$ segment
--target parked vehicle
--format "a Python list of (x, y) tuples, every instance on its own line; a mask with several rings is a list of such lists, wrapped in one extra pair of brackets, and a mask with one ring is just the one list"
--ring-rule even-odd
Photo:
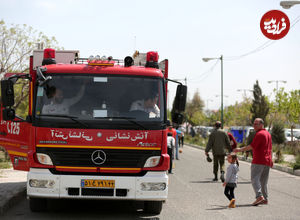
[(300, 129), (293, 129), (293, 139), (292, 136), (291, 129), (285, 129), (285, 134), (286, 142), (296, 141), (300, 140)]

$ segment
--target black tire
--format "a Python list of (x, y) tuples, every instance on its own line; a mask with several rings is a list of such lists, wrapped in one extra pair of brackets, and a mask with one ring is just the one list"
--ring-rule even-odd
[(145, 201), (144, 208), (144, 210), (146, 213), (153, 214), (157, 215), (161, 213), (163, 202), (164, 201)]
[(42, 212), (47, 210), (47, 199), (43, 198), (29, 198), (30, 211), (31, 210), (33, 212)]

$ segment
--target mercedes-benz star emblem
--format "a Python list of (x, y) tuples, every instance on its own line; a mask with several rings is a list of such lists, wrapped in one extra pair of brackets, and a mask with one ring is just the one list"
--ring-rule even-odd
[(93, 152), (91, 156), (91, 158), (94, 164), (98, 165), (103, 164), (106, 160), (106, 155), (104, 151), (100, 150), (97, 150)]

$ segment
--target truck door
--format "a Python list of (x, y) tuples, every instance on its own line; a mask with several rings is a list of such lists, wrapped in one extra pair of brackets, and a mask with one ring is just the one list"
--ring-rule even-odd
[[(14, 85), (14, 89), (15, 98), (14, 104), (11, 108), (15, 111), (15, 118), (12, 120), (4, 120), (3, 115), (3, 107), (1, 107), (0, 138), (0, 146), (4, 147), (9, 155), (14, 168), (14, 169), (28, 171), (29, 169), (29, 152), (32, 152), (31, 143), (32, 137), (34, 133), (32, 130), (33, 129), (31, 123), (26, 122), (26, 118), (29, 112), (29, 97), (31, 97), (29, 86), (30, 82), (26, 79), (19, 79)], [(4, 94), (1, 94), (2, 99)]]

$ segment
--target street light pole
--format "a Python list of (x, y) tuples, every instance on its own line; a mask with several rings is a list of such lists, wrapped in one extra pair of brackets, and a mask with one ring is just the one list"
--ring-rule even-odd
[(286, 83), (288, 82), (284, 80), (272, 80), (267, 82), (270, 83), (276, 82), (276, 92), (278, 95), (278, 84), (279, 82)]
[(211, 60), (220, 59), (221, 61), (221, 125), (223, 129), (223, 121), (224, 123), (223, 116), (224, 116), (223, 113), (223, 55), (219, 56), (221, 57), (215, 58), (203, 58), (201, 59), (205, 62), (207, 62)]
[(297, 4), (300, 4), (300, 1), (281, 1), (280, 4), (284, 9), (289, 9), (293, 6)]
[(223, 116), (223, 56), (222, 54), (220, 58), (221, 62), (221, 128), (223, 128), (223, 121), (224, 123)]

